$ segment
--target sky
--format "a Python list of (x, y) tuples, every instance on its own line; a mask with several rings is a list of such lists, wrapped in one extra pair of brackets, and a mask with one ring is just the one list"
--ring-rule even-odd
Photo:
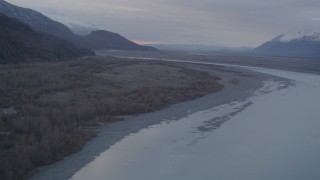
[(6, 0), (10, 3), (20, 6), (38, 10), (53, 10), (64, 15), (84, 21), (95, 25), (102, 29), (118, 33), (138, 43), (183, 44), (192, 44), (213, 45), (233, 47), (256, 47), (280, 34), (290, 31), (312, 28), (316, 28), (320, 29), (320, 0), (40, 0)]

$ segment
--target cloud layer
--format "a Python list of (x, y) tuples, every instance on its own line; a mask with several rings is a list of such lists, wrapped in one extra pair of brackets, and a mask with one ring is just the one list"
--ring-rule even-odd
[(176, 43), (199, 44), (208, 44), (228, 46), (256, 46), (273, 37), (284, 32), (304, 28), (316, 27), (320, 22), (320, 0), (209, 0), (102, 0), (44, 0), (40, 1), (34, 0), (9, 0), (7, 1), (20, 6), (32, 8), (37, 10), (46, 9), (53, 9), (66, 15), (95, 24), (100, 27), (112, 31), (117, 32), (133, 40), (144, 42)]

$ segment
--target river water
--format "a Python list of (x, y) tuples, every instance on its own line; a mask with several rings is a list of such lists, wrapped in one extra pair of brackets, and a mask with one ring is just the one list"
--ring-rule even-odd
[(292, 86), (286, 86), (284, 82), (271, 80), (265, 81), (263, 88), (255, 92), (253, 96), (245, 100), (236, 101), (206, 110), (193, 113), (188, 116), (176, 121), (165, 120), (160, 124), (141, 130), (137, 133), (129, 135), (98, 156), (95, 160), (85, 166), (73, 176), (71, 180), (162, 180), (193, 180), (206, 179), (229, 180), (300, 180), (304, 179), (313, 180), (320, 180), (320, 76), (316, 75), (267, 69), (251, 68), (253, 70), (286, 78), (292, 80)]

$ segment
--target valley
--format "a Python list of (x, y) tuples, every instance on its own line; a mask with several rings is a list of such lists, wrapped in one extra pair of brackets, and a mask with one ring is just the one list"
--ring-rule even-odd
[(38, 1), (0, 0), (0, 180), (7, 180), (139, 180), (143, 179), (194, 180), (202, 179), (233, 180), (319, 180), (320, 123), (319, 119), (320, 67), (320, 4), (316, 2), (285, 1), (239, 0), (182, 1), (138, 0), (129, 1), (99, 0)]

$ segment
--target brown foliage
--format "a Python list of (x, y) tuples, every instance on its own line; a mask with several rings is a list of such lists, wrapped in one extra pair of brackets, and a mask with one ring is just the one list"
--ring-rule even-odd
[[(59, 160), (69, 154), (79, 151), (86, 141), (95, 136), (93, 131), (85, 130), (87, 125), (94, 125), (98, 122), (112, 122), (112, 116), (136, 114), (153, 111), (181, 101), (192, 99), (221, 90), (222, 86), (215, 81), (219, 79), (205, 73), (183, 68), (176, 65), (168, 65), (138, 61), (127, 61), (113, 58), (105, 59), (94, 58), (90, 59), (58, 63), (41, 63), (0, 66), (0, 179), (20, 179), (31, 173), (35, 168)], [(154, 75), (151, 71), (141, 70), (141, 68), (157, 68), (158, 75)], [(3, 109), (14, 108), (18, 113), (5, 114)], [(171, 79), (176, 85), (168, 83), (165, 79)], [(144, 77), (149, 77), (149, 81), (145, 81)], [(126, 80), (131, 83), (125, 84)]]

